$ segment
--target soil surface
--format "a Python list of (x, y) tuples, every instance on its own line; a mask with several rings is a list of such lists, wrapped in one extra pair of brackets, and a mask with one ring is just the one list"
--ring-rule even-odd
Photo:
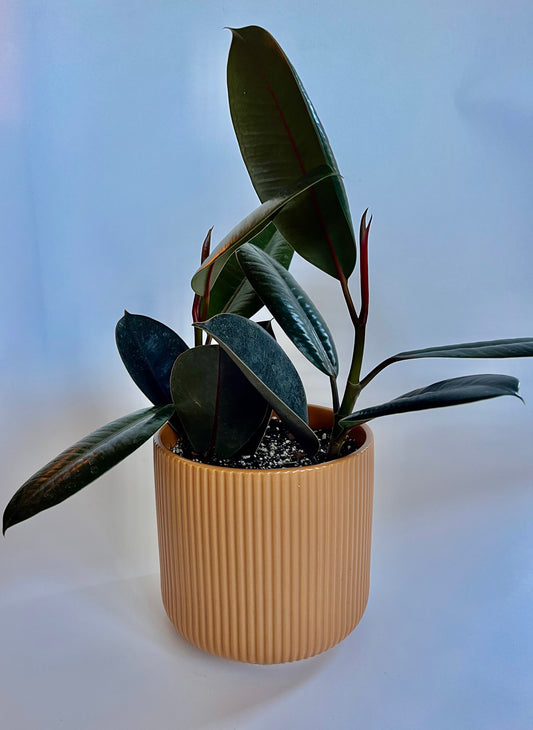
[[(317, 429), (315, 432), (321, 444), (319, 451), (314, 457), (308, 457), (293, 436), (279, 420), (272, 419), (256, 452), (252, 455), (237, 455), (228, 459), (215, 457), (211, 459), (201, 458), (190, 449), (189, 445), (180, 438), (173, 449), (174, 453), (196, 462), (233, 468), (256, 469), (267, 469), (290, 468), (315, 465), (326, 462), (327, 450), (331, 431), (327, 429)], [(357, 446), (356, 441), (347, 438), (341, 450), (342, 457), (356, 450)]]

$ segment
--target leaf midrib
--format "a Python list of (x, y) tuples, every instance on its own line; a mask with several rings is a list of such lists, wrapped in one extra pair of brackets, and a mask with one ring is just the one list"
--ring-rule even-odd
[[(45, 467), (38, 477), (30, 479), (26, 484), (30, 484), (35, 479), (39, 487), (41, 480), (46, 478), (52, 489), (54, 483), (62, 476), (64, 471), (78, 470), (87, 459), (87, 454), (83, 455), (78, 452), (69, 459), (56, 471), (50, 476)], [(130, 423), (122, 428), (112, 436), (107, 439), (103, 436), (90, 450), (95, 452), (103, 443), (107, 442), (111, 445), (118, 438), (134, 426), (138, 426), (149, 420), (158, 413), (153, 412), (148, 414), (141, 420)], [(83, 448), (84, 438), (79, 444), (80, 451)], [(162, 410), (168, 406), (160, 406)]]
[[(280, 116), (283, 125), (287, 132), (288, 137), (301, 169), (303, 174), (307, 174), (300, 152), (288, 123), (279, 103), (278, 99), (263, 69), (263, 65), (254, 55), (249, 53), (252, 59), (254, 64), (259, 71), (264, 80)], [(315, 194), (314, 188), (310, 188), (309, 192), (327, 242), (328, 246), (339, 280), (343, 281), (344, 275), (330, 236), (325, 223), (322, 212)], [(310, 114), (306, 100), (304, 98), (304, 104), (306, 108), (308, 116), (313, 124), (315, 123)], [(290, 62), (288, 62), (288, 65), (298, 88), (299, 86)], [(236, 31), (234, 31), (241, 39), (246, 46), (250, 44)]]

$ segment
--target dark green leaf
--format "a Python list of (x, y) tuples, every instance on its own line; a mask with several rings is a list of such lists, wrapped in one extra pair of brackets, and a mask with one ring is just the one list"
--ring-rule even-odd
[(263, 420), (256, 429), (249, 439), (240, 450), (238, 455), (254, 455), (264, 436), (272, 416), (272, 410), (269, 406), (265, 412)]
[(233, 361), (269, 404), (309, 454), (315, 454), (319, 445), (317, 437), (307, 424), (307, 407), (304, 389), (297, 372), (290, 360), (275, 340), (257, 323), (237, 315), (229, 314), (221, 314), (204, 323), (196, 325), (217, 340)]
[(194, 451), (205, 456), (213, 454), (228, 459), (241, 449), (260, 426), (271, 409), (263, 398), (244, 376), (239, 369), (218, 345), (196, 347), (185, 351), (175, 362), (171, 376), (171, 391), (180, 422)]
[[(260, 200), (265, 201), (277, 195), (277, 191), (295, 183), (306, 172), (325, 164), (338, 171), (337, 165), (324, 130), (297, 74), (275, 39), (262, 28), (252, 26), (232, 30), (233, 37), (228, 60), (227, 76), (230, 110), (235, 131), (243, 158)], [(282, 211), (275, 224), (289, 243), (307, 260), (334, 277), (350, 276), (356, 261), (356, 244), (344, 187), (340, 176), (321, 183)]]
[(3, 532), (13, 525), (29, 518), (41, 511), (57, 504), (74, 494), (125, 458), (155, 433), (170, 417), (175, 409), (171, 404), (141, 410), (120, 418), (102, 427), (63, 452), (29, 479), (15, 494), (10, 501), (4, 513), (3, 522)]
[(423, 358), (505, 358), (533, 356), (533, 338), (515, 338), (465, 343), (427, 348), (399, 353), (392, 358), (395, 361)]
[[(244, 275), (236, 259), (236, 254), (233, 254), (224, 267), (211, 290), (209, 299), (208, 318), (223, 312), (237, 314), (250, 318), (262, 307), (262, 302)], [(252, 239), (250, 243), (267, 252), (281, 264), (284, 268), (288, 269), (295, 250), (289, 245), (277, 230), (273, 222), (259, 234)]]
[(380, 372), (388, 366), (394, 363), (406, 360), (428, 358), (505, 358), (533, 356), (533, 338), (514, 338), (439, 346), (403, 352), (386, 359), (375, 367), (362, 381), (363, 388)]
[(350, 427), (382, 416), (394, 414), (463, 404), (506, 395), (518, 395), (519, 382), (516, 378), (504, 375), (483, 374), (459, 377), (438, 382), (423, 388), (412, 391), (396, 398), (384, 404), (360, 410), (342, 419), (339, 424), (344, 427)]
[(325, 322), (312, 302), (290, 273), (266, 253), (249, 244), (244, 244), (237, 253), (237, 258), (248, 279), (269, 310), (286, 334), (307, 359), (328, 376), (336, 377), (338, 373), (338, 362), (337, 355), (331, 334)]
[(170, 388), (169, 384), (172, 367), (175, 360), (181, 353), (188, 349), (187, 344), (171, 329), (165, 325), (149, 317), (141, 315), (134, 315), (126, 312), (117, 324), (115, 334), (117, 347), (126, 368), (134, 381), (144, 394), (156, 405), (164, 405), (171, 402)]
[[(254, 454), (256, 451), (263, 438), (270, 421), (272, 414), (272, 409), (269, 407), (266, 412), (264, 419), (249, 440), (243, 447), (239, 453), (242, 454)], [(265, 320), (257, 322), (271, 337), (275, 339), (275, 334), (272, 325), (272, 320)]]
[(337, 174), (325, 165), (313, 170), (310, 174), (301, 176), (290, 188), (286, 188), (283, 192), (277, 191), (275, 196), (263, 203), (238, 224), (219, 244), (194, 275), (191, 283), (194, 291), (205, 297), (206, 289), (210, 290), (230, 257), (242, 244), (249, 241), (261, 232), (278, 214), (286, 205), (318, 183)]

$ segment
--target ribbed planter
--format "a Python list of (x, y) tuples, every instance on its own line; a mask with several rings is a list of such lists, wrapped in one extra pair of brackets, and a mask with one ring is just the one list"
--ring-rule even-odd
[[(177, 440), (173, 431), (165, 425), (154, 438), (155, 481), (162, 596), (166, 612), (179, 633), (196, 646), (218, 656), (251, 663), (268, 664), (298, 660), (321, 653), (343, 640), (359, 623), (368, 601), (373, 494), (373, 436), (368, 426), (354, 428), (359, 449), (351, 455), (319, 466), (272, 470), (249, 470), (214, 467), (180, 458), (170, 450)], [(332, 417), (328, 409), (309, 406), (310, 424), (315, 428), (331, 425)]]

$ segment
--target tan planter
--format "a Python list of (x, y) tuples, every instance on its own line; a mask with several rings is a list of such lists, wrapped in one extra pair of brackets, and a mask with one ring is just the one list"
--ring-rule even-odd
[[(373, 491), (373, 436), (368, 426), (353, 429), (361, 448), (347, 457), (313, 467), (270, 470), (246, 470), (214, 467), (182, 459), (169, 450), (177, 440), (172, 430), (166, 425), (154, 438), (155, 484), (163, 603), (169, 617), (179, 633), (196, 646), (216, 655), (246, 662), (266, 664), (298, 660), (323, 652), (343, 640), (359, 623), (368, 601)], [(310, 406), (310, 424), (315, 427), (331, 425), (332, 415), (328, 409)]]

